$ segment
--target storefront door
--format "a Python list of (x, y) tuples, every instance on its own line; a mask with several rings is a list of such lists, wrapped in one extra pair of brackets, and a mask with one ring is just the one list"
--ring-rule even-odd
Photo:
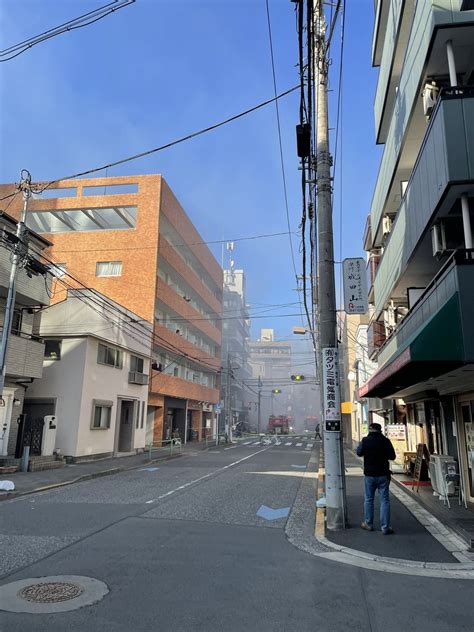
[(474, 400), (464, 401), (460, 404), (462, 432), (461, 437), (460, 437), (465, 447), (464, 455), (466, 464), (466, 471), (468, 474), (467, 480), (465, 479), (466, 495), (473, 503), (474, 499)]

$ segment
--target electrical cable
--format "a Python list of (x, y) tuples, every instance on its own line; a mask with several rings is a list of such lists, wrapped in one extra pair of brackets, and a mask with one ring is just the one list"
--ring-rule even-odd
[[(0, 62), (5, 62), (13, 59), (35, 46), (41, 43), (64, 33), (88, 26), (121, 9), (134, 3), (137, 0), (112, 0), (114, 1), (97, 9), (89, 12), (67, 22), (26, 40), (0, 51)], [(5, 59), (1, 59), (8, 55)]]
[(33, 193), (41, 193), (54, 184), (63, 181), (75, 179), (101, 171), (139, 159), (167, 149), (216, 129), (245, 116), (281, 98), (297, 90), (300, 86), (295, 86), (273, 97), (231, 117), (202, 129), (162, 145), (107, 164), (99, 167), (95, 167), (75, 174), (52, 180), (44, 184), (43, 187), (40, 183), (38, 189)]
[(283, 153), (279, 107), (277, 96), (277, 87), (274, 56), (271, 24), (269, 4), (269, 0), (265, 0), (268, 30), (270, 52), (272, 71), (273, 84), (275, 99), (275, 106), (278, 136), (280, 159), (284, 198), (291, 255), (294, 272), (297, 281), (297, 273), (291, 234), (292, 233), (290, 220), (286, 178)]

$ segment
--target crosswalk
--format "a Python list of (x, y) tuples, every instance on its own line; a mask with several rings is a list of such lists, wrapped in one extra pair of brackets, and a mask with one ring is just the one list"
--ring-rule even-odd
[(294, 447), (306, 450), (311, 450), (314, 445), (314, 441), (304, 437), (291, 437), (291, 439), (287, 437), (283, 438), (278, 436), (272, 436), (271, 439), (268, 437), (256, 440), (256, 438), (247, 440), (242, 442), (241, 445), (252, 447), (262, 446), (266, 445), (280, 447)]

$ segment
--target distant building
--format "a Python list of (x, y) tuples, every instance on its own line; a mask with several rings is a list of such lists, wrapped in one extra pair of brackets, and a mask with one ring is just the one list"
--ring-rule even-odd
[[(260, 339), (249, 343), (250, 354), (249, 361), (252, 372), (252, 380), (251, 387), (254, 392), (258, 391), (258, 379), (260, 378), (262, 384), (261, 393), (261, 431), (266, 430), (268, 423), (269, 414), (292, 416), (292, 385), (291, 381), (292, 367), (292, 351), (290, 342), (279, 342), (274, 340), (274, 329), (262, 329)], [(257, 405), (258, 395), (250, 392), (248, 405), (250, 422), (253, 428), (257, 429)], [(271, 390), (281, 389), (281, 393), (273, 394)]]
[(364, 247), (368, 253), (371, 282), (369, 301), (371, 305), (368, 338), (369, 358), (378, 363), (378, 369), (358, 389), (359, 398), (391, 401), (392, 415), (385, 431), (396, 440), (399, 452), (416, 450), (418, 444), (424, 443), (431, 454), (450, 455), (458, 464), (464, 498), (474, 504), (474, 260), (473, 237), (474, 215), (474, 163), (472, 159), (474, 143), (474, 10), (467, 0), (425, 0), (421, 2), (392, 2), (382, 0), (376, 3), (377, 11), (373, 42), (373, 65), (380, 67), (374, 106), (377, 143), (385, 144), (364, 237)]
[[(237, 432), (248, 430), (248, 412), (246, 392), (248, 380), (252, 376), (249, 361), (250, 322), (246, 304), (245, 277), (244, 270), (224, 269), (223, 315), (222, 336), (222, 358), (223, 376), (221, 382), (221, 399), (225, 405), (225, 410), (221, 417), (221, 431), (225, 432), (225, 413), (227, 409), (228, 388), (230, 385), (230, 392), (232, 417), (229, 421)], [(229, 366), (231, 371), (230, 383), (228, 384), (228, 370)]]
[[(214, 407), (219, 401), (220, 392), (222, 285), (222, 269), (195, 228), (162, 176), (147, 175), (58, 181), (29, 203), (28, 226), (45, 235), (53, 244), (49, 254), (66, 275), (65, 279), (70, 285), (94, 289), (137, 315), (136, 336), (144, 326), (153, 326), (153, 343), (147, 413), (152, 422), (154, 441), (168, 440), (175, 429), (184, 441), (198, 438), (213, 431)], [(58, 282), (54, 299), (57, 303), (64, 295), (64, 286)], [(11, 207), (12, 214), (20, 212), (20, 201), (15, 200)], [(0, 186), (0, 194), (4, 195), (12, 191), (12, 185)]]

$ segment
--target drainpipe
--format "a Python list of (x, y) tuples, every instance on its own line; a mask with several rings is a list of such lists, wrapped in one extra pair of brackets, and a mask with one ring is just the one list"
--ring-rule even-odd
[(457, 78), (455, 62), (453, 49), (452, 40), (448, 40), (446, 43), (447, 56), (449, 72), (450, 79), (450, 83), (451, 87), (457, 87)]
[(471, 225), (470, 218), (468, 197), (467, 194), (462, 194), (461, 199), (462, 215), (464, 235), (465, 247), (467, 249), (473, 249), (473, 242)]

